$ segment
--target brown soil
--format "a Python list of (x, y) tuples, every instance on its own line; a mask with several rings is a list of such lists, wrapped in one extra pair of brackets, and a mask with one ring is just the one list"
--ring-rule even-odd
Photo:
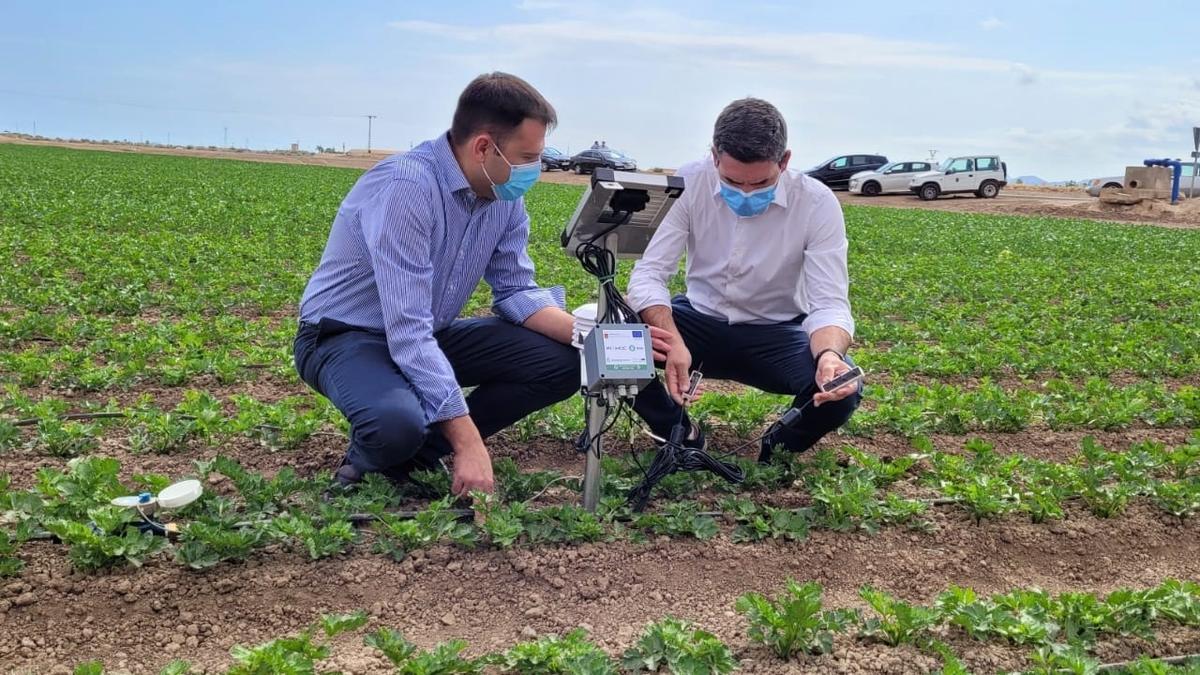
[(934, 201), (923, 201), (913, 195), (893, 194), (876, 197), (866, 197), (845, 192), (836, 192), (841, 203), (850, 205), (941, 210), (1002, 215), (1035, 215), (1061, 218), (1124, 222), (1188, 229), (1200, 227), (1200, 200), (1186, 200), (1176, 207), (1164, 202), (1144, 202), (1130, 207), (1100, 203), (1098, 199), (1088, 196), (1081, 188), (1074, 191), (1048, 190), (1040, 188), (1028, 188), (1017, 190), (1006, 188), (996, 199), (979, 199), (972, 195), (943, 197)]

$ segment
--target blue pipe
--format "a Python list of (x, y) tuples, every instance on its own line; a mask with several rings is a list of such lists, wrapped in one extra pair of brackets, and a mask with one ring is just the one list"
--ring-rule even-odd
[(1155, 166), (1164, 166), (1174, 169), (1173, 174), (1171, 205), (1177, 205), (1179, 200), (1180, 186), (1182, 171), (1182, 164), (1179, 160), (1163, 159), (1159, 160), (1151, 159), (1144, 160), (1144, 165), (1148, 167)]

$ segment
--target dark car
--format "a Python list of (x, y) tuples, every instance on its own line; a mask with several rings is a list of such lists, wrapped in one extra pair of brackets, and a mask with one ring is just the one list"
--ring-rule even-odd
[(570, 160), (570, 167), (578, 174), (591, 173), (595, 168), (602, 167), (624, 171), (632, 171), (637, 169), (636, 161), (620, 152), (609, 148), (588, 149), (575, 155)]
[(546, 146), (541, 154), (542, 171), (549, 171), (557, 169), (562, 170), (569, 170), (571, 163), (571, 158), (566, 155), (556, 148)]
[(807, 171), (806, 174), (820, 181), (832, 189), (847, 189), (851, 176), (858, 173), (878, 169), (889, 162), (885, 156), (869, 154), (854, 154), (835, 157)]

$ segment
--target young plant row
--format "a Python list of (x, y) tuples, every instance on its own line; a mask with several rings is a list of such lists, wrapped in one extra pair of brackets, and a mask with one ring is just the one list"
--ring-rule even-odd
[(0, 418), (0, 451), (16, 449), (59, 457), (77, 457), (92, 452), (112, 429), (122, 429), (128, 449), (134, 452), (167, 454), (197, 447), (221, 447), (234, 437), (248, 437), (273, 450), (293, 448), (317, 433), (339, 433), (326, 430), (346, 428), (345, 418), (323, 397), (303, 395), (286, 397), (273, 403), (265, 403), (247, 395), (235, 394), (223, 402), (205, 391), (189, 390), (171, 411), (155, 408), (148, 395), (125, 409), (113, 404), (95, 407), (84, 413), (71, 414), (67, 403), (58, 399), (33, 399), (12, 391), (0, 408), (10, 419)]
[[(1091, 593), (1072, 592), (1055, 596), (1037, 589), (1023, 589), (982, 599), (970, 588), (952, 587), (940, 595), (932, 606), (914, 605), (868, 586), (858, 592), (873, 613), (867, 615), (858, 610), (822, 610), (820, 586), (812, 581), (803, 585), (791, 580), (775, 600), (753, 592), (738, 599), (737, 609), (748, 617), (750, 638), (769, 647), (779, 659), (790, 660), (832, 652), (835, 636), (857, 628), (857, 637), (878, 641), (890, 646), (909, 645), (940, 655), (944, 661), (943, 675), (969, 672), (941, 639), (963, 635), (978, 643), (990, 640), (1031, 649), (1029, 674), (1097, 673), (1100, 663), (1088, 654), (1100, 638), (1134, 636), (1153, 642), (1158, 624), (1200, 627), (1200, 584), (1170, 579), (1155, 588), (1144, 590), (1118, 589), (1102, 599)], [(1172, 668), (1144, 659), (1122, 671), (1134, 673), (1173, 672)]]
[[(76, 414), (65, 400), (52, 398), (32, 399), (11, 386), (0, 404), (0, 452), (16, 449), (55, 456), (70, 457), (92, 452), (111, 429), (123, 430), (128, 448), (135, 452), (171, 453), (194, 447), (219, 447), (232, 436), (251, 436), (274, 450), (295, 447), (317, 433), (345, 433), (346, 421), (325, 398), (308, 394), (290, 396), (269, 404), (239, 393), (223, 401), (202, 390), (188, 390), (172, 410), (161, 410), (147, 397), (123, 408), (111, 402)], [(1016, 432), (1039, 423), (1054, 429), (1116, 429), (1134, 426), (1200, 426), (1200, 389), (1188, 385), (1169, 392), (1160, 385), (1134, 385), (1121, 388), (1093, 379), (1080, 389), (1059, 380), (1047, 383), (1044, 394), (1026, 390), (1006, 391), (986, 381), (970, 391), (952, 385), (868, 387), (873, 402), (856, 413), (844, 430), (853, 436), (889, 432), (911, 437), (930, 433), (965, 434), (976, 431)], [(788, 404), (782, 397), (748, 391), (742, 394), (706, 393), (694, 406), (696, 416), (705, 427), (726, 426), (739, 438), (753, 438)], [(505, 433), (505, 437), (524, 443), (545, 436), (565, 441), (578, 437), (581, 417), (578, 400), (572, 399), (531, 415)], [(638, 439), (637, 428), (622, 417), (612, 429), (613, 438)]]
[[(920, 530), (933, 527), (925, 517), (932, 506), (965, 510), (977, 521), (1019, 512), (1036, 522), (1065, 517), (1067, 502), (1079, 501), (1100, 517), (1118, 516), (1133, 498), (1142, 497), (1172, 517), (1185, 518), (1200, 509), (1200, 434), (1190, 444), (1173, 448), (1154, 442), (1138, 443), (1122, 453), (1106, 451), (1089, 438), (1073, 462), (1061, 464), (1016, 455), (1002, 456), (981, 440), (968, 441), (966, 455), (937, 452), (918, 439), (926, 451), (888, 460), (847, 447), (848, 461), (827, 450), (800, 457), (782, 454), (769, 466), (743, 461), (747, 481), (737, 487), (714, 481), (708, 474), (681, 473), (670, 476), (659, 486), (659, 501), (651, 512), (632, 513), (625, 497), (640, 479), (635, 458), (607, 459), (600, 505), (594, 514), (578, 507), (579, 480), (550, 471), (522, 472), (510, 458), (496, 461), (497, 495), (476, 497), (478, 524), (461, 522), (471, 512), (453, 508), (453, 498), (444, 496), (403, 518), (394, 511), (416, 496), (449, 495), (449, 475), (442, 471), (416, 472), (414, 481), (402, 490), (374, 474), (356, 490), (328, 492), (327, 477), (301, 478), (288, 466), (268, 478), (224, 456), (196, 462), (196, 474), (208, 484), (226, 477), (230, 487), (208, 491), (199, 501), (172, 515), (183, 524), (175, 545), (147, 530), (136, 511), (110, 506), (111, 498), (144, 490), (154, 492), (171, 482), (165, 475), (136, 475), (128, 486), (119, 480), (120, 466), (116, 459), (93, 457), (72, 459), (66, 470), (39, 469), (34, 489), (16, 492), (0, 481), (0, 512), (17, 527), (0, 538), (0, 572), (14, 575), (21, 568), (14, 547), (43, 529), (70, 546), (70, 559), (81, 570), (140, 563), (169, 549), (179, 563), (199, 569), (224, 561), (237, 562), (269, 547), (299, 549), (315, 559), (341, 554), (366, 541), (376, 551), (401, 560), (412, 551), (441, 543), (502, 548), (591, 542), (664, 536), (711, 539), (726, 526), (731, 541), (804, 540), (811, 529), (872, 532), (893, 524)], [(805, 506), (784, 508), (770, 504), (773, 491), (801, 485)], [(715, 488), (741, 491), (713, 501), (677, 500)], [(927, 498), (902, 497), (892, 490), (909, 480), (907, 494), (925, 490)], [(530, 506), (533, 498), (548, 498), (552, 505)], [(567, 503), (552, 503), (566, 492)]]
[[(800, 584), (791, 579), (775, 598), (751, 592), (737, 599), (735, 609), (747, 618), (750, 641), (767, 648), (777, 660), (796, 663), (834, 652), (836, 640), (876, 642), (891, 646), (910, 645), (939, 655), (944, 663), (943, 674), (969, 672), (941, 638), (961, 634), (975, 641), (993, 640), (1030, 649), (1030, 674), (1096, 673), (1100, 664), (1088, 654), (1099, 638), (1135, 636), (1152, 641), (1160, 623), (1200, 628), (1200, 585), (1170, 579), (1150, 590), (1117, 590), (1102, 599), (1090, 593), (1069, 593), (1056, 596), (1037, 590), (1018, 590), (981, 600), (971, 589), (951, 587), (931, 607), (911, 604), (868, 586), (858, 592), (868, 609), (824, 609), (821, 586), (814, 582)], [(668, 617), (647, 625), (636, 643), (615, 660), (590, 640), (583, 629), (522, 642), (503, 651), (475, 657), (466, 657), (468, 642), (456, 638), (424, 651), (390, 628), (379, 628), (363, 637), (363, 644), (383, 654), (399, 673), (407, 675), (443, 675), (494, 671), (527, 675), (603, 675), (663, 671), (684, 675), (723, 675), (739, 668), (735, 652), (717, 637), (687, 621)], [(317, 624), (296, 635), (252, 647), (234, 646), (229, 674), (316, 672), (315, 668), (332, 654), (331, 639), (344, 632), (361, 630), (370, 620), (362, 611), (351, 614), (323, 616)], [(1144, 658), (1119, 672), (1141, 675), (1196, 672), (1192, 666), (1178, 668)], [(176, 661), (163, 670), (163, 674), (182, 675), (191, 671), (187, 662)], [(96, 675), (104, 672), (96, 662), (80, 665), (74, 672)]]
[(148, 320), (120, 317), (79, 322), (61, 313), (57, 315), (27, 314), (11, 321), (0, 320), (0, 374), (23, 387), (48, 386), (55, 389), (100, 392), (151, 384), (173, 387), (186, 385), (206, 375), (222, 384), (260, 379), (264, 372), (294, 380), (288, 347), (296, 331), (295, 319), (245, 318), (237, 316), (183, 317), (172, 320)]
[[(688, 622), (669, 617), (648, 625), (636, 644), (616, 661), (590, 640), (582, 628), (560, 635), (544, 635), (534, 640), (518, 643), (501, 652), (469, 657), (464, 654), (468, 647), (466, 640), (455, 639), (440, 643), (431, 649), (421, 649), (393, 628), (382, 627), (366, 634), (362, 640), (363, 645), (385, 657), (399, 675), (456, 675), (488, 672), (517, 673), (523, 675), (608, 675), (666, 671), (683, 675), (720, 675), (734, 671), (738, 664), (730, 648), (712, 634), (697, 628)], [(294, 636), (276, 639), (253, 647), (235, 646), (231, 651), (233, 663), (225, 672), (229, 675), (296, 674), (319, 672), (317, 666), (333, 654), (332, 640), (340, 634), (361, 629), (369, 622), (368, 616), (362, 611), (351, 614), (322, 616), (318, 623)], [(163, 675), (186, 675), (193, 672), (189, 663), (181, 660), (173, 662), (159, 672)], [(76, 667), (75, 675), (104, 675), (102, 663), (89, 662)]]

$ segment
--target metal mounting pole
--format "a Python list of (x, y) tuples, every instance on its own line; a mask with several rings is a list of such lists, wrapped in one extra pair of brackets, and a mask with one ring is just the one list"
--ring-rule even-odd
[[(586, 452), (583, 486), (583, 506), (585, 510), (593, 512), (597, 509), (600, 500), (601, 476), (601, 463), (603, 439), (600, 432), (605, 423), (606, 413), (615, 414), (614, 406), (617, 399), (608, 387), (585, 398), (586, 414), (586, 432), (590, 440)], [(604, 323), (604, 318), (607, 311), (607, 302), (602, 281), (599, 288), (596, 317), (596, 324)], [(610, 251), (616, 244), (616, 233), (611, 233), (603, 238), (603, 247)]]
[(601, 477), (601, 469), (602, 437), (599, 431), (604, 423), (607, 403), (603, 392), (586, 399), (587, 415), (587, 422), (586, 431), (592, 439), (591, 443), (588, 447), (586, 453), (583, 487), (583, 506), (585, 510), (593, 512), (597, 509), (600, 497)]

